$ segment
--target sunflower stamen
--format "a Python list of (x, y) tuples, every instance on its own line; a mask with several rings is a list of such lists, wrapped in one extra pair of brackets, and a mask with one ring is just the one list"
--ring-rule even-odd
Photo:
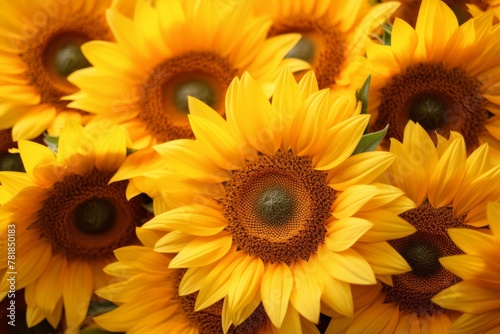
[(460, 281), (459, 277), (442, 267), (438, 260), (440, 257), (463, 254), (446, 233), (449, 228), (472, 228), (465, 224), (465, 216), (455, 216), (452, 209), (448, 207), (435, 208), (427, 201), (425, 201), (416, 208), (403, 213), (401, 217), (416, 227), (418, 232), (406, 237), (388, 241), (392, 246), (402, 255), (411, 267), (413, 271), (393, 276), (393, 287), (382, 283), (385, 294), (385, 301), (397, 304), (402, 312), (415, 313), (419, 315), (432, 315), (445, 310), (431, 301), (434, 296), (443, 290)]
[(296, 58), (312, 63), (316, 53), (316, 48), (314, 42), (309, 38), (305, 36), (302, 36), (298, 43), (286, 54), (285, 58)]
[(174, 93), (174, 103), (177, 109), (187, 114), (189, 113), (188, 102), (188, 96), (194, 97), (200, 100), (209, 106), (214, 108), (216, 97), (216, 95), (212, 86), (208, 82), (201, 80), (197, 79), (193, 79), (179, 84)]
[(75, 210), (75, 221), (78, 229), (84, 232), (93, 234), (97, 233), (101, 233), (110, 229), (116, 220), (116, 210), (111, 201), (105, 198), (91, 198), (78, 205)]
[(80, 69), (92, 66), (87, 59), (86, 59), (81, 50), (81, 43), (69, 42), (59, 46), (54, 54), (54, 66), (57, 72), (62, 78), (66, 78), (72, 73)]
[(446, 121), (447, 114), (447, 110), (445, 105), (440, 99), (433, 96), (423, 96), (415, 101), (410, 112), (410, 118), (412, 121), (420, 123), (427, 131), (431, 131), (439, 128), (443, 126)]
[(266, 188), (257, 200), (255, 209), (257, 215), (263, 222), (267, 223), (271, 226), (275, 226), (285, 224), (290, 219), (294, 212), (295, 202), (293, 195), (281, 186)]

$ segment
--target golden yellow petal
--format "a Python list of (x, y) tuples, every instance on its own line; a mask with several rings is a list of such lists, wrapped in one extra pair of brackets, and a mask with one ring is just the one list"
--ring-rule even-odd
[(276, 262), (268, 265), (262, 278), (261, 293), (262, 303), (271, 321), (275, 327), (281, 327), (288, 308), (290, 294), (292, 290), (294, 279), (290, 268), (285, 264), (281, 262)]

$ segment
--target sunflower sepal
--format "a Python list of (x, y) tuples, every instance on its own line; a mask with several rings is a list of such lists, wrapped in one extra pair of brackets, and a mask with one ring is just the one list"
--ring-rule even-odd
[(385, 45), (390, 46), (391, 44), (392, 31), (393, 25), (389, 23), (385, 22), (387, 23), (382, 24), (383, 34), (381, 40), (382, 44)]
[(371, 78), (371, 74), (370, 74), (365, 81), (361, 87), (357, 92), (356, 90), (356, 99), (362, 103), (361, 112), (361, 114), (367, 114), (368, 106), (368, 95), (370, 87)]
[(43, 140), (45, 144), (50, 150), (56, 154), (57, 154), (57, 150), (59, 141), (59, 136), (52, 136), (47, 133), (44, 133)]
[(389, 126), (388, 124), (384, 129), (374, 132), (363, 135), (354, 151), (353, 151), (352, 155), (354, 155), (365, 152), (372, 152), (376, 150), (376, 149), (383, 140), (388, 130)]

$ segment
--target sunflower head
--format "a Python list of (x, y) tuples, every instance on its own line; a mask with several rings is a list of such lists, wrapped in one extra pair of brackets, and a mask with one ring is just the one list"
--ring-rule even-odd
[(76, 92), (78, 88), (66, 79), (71, 73), (91, 65), (81, 51), (81, 45), (90, 40), (110, 40), (112, 37), (104, 18), (104, 10), (110, 1), (92, 1), (82, 1), (18, 4), (6, 3), (0, 15), (0, 62), (6, 66), (0, 73), (0, 95), (1, 101), (0, 122), (2, 129), (12, 128), (12, 134), (15, 141), (35, 138), (50, 127), (54, 121), (62, 113), (80, 111), (68, 109), (66, 101), (60, 100), (63, 96)]
[[(391, 319), (390, 331), (397, 331), (414, 327), (422, 330), (430, 324), (448, 329), (457, 316), (454, 308), (448, 309), (444, 303), (435, 303), (436, 297), (460, 281), (460, 277), (443, 265), (443, 260), (451, 256), (461, 257), (463, 253), (462, 246), (449, 236), (454, 231), (464, 235), (481, 233), (476, 230), (487, 225), (486, 214), (487, 203), (498, 199), (500, 194), (498, 188), (500, 167), (491, 162), (487, 144), (483, 145), (467, 157), (464, 138), (457, 133), (452, 132), (448, 140), (438, 135), (438, 142), (436, 146), (421, 125), (410, 122), (406, 126), (403, 143), (391, 138), (390, 150), (397, 155), (394, 162), (378, 181), (394, 185), (402, 189), (418, 206), (398, 215), (415, 228), (416, 232), (408, 236), (387, 241), (411, 266), (411, 271), (391, 276), (390, 281), (382, 281), (378, 287), (370, 288), (369, 292), (361, 288), (368, 297), (359, 299), (356, 306), (354, 319), (348, 321), (353, 331), (363, 327), (367, 319), (384, 310), (384, 316), (374, 322), (370, 328), (374, 330)], [(337, 316), (335, 322), (341, 319)]]
[[(370, 34), (379, 27), (396, 10), (399, 5), (394, 2), (369, 6), (366, 0), (358, 0), (346, 2), (329, 1), (313, 1), (301, 0), (292, 2), (256, 0), (254, 4), (254, 10), (261, 15), (270, 15), (273, 19), (273, 23), (269, 31), (269, 36), (276, 36), (287, 33), (300, 33), (302, 36), (299, 42), (287, 53), (286, 58), (297, 58), (310, 63), (317, 77), (319, 87), (324, 88), (336, 86), (359, 88), (358, 87), (369, 73), (360, 72), (360, 63), (362, 63), (366, 45)], [(301, 77), (306, 71), (296, 73), (297, 78)]]
[[(188, 278), (178, 286), (182, 295), (198, 291), (194, 310), (203, 310), (221, 299), (226, 299), (222, 314), (223, 327), (241, 324), (248, 316), (248, 312), (261, 302), (273, 325), (279, 328), (297, 328), (295, 322), (301, 315), (310, 322), (318, 323), (321, 301), (344, 314), (352, 314), (349, 283), (375, 284), (375, 276), (390, 272), (403, 272), (409, 269), (407, 264), (385, 240), (410, 234), (415, 230), (396, 215), (414, 206), (397, 188), (370, 184), (392, 163), (393, 155), (387, 152), (366, 152), (352, 155), (363, 135), (369, 116), (360, 114), (361, 105), (352, 94), (319, 90), (314, 74), (309, 71), (298, 84), (288, 69), (280, 74), (271, 103), (257, 82), (248, 74), (234, 79), (226, 96), (226, 120), (208, 106), (195, 98), (189, 100), (189, 121), (197, 140), (178, 140), (154, 146), (172, 171), (158, 179), (168, 179), (173, 172), (184, 177), (183, 181), (169, 186), (178, 193), (176, 206), (146, 223), (143, 228), (169, 232), (156, 242), (155, 251), (176, 254), (170, 262), (169, 268), (186, 268), (186, 277), (206, 277), (199, 285)], [(382, 212), (391, 221), (392, 231), (377, 215)], [(277, 300), (272, 295), (276, 288), (282, 290), (283, 298)], [(390, 268), (383, 264), (383, 258), (391, 260)], [(335, 297), (339, 291), (347, 297), (341, 300)]]
[[(42, 145), (24, 140), (19, 141), (19, 152), (26, 172), (0, 172), (1, 216), (4, 229), (15, 225), (17, 248), (16, 259), (22, 263), (18, 269), (16, 289), (25, 289), (28, 312), (33, 312), (36, 316), (28, 317), (28, 326), (32, 327), (46, 318), (56, 328), (65, 309), (65, 322), (69, 329), (76, 330), (86, 316), (88, 304), (94, 289), (104, 285), (110, 278), (101, 272), (103, 267), (113, 259), (113, 249), (136, 242), (135, 227), (141, 225), (149, 216), (138, 197), (128, 202), (126, 196), (127, 181), (110, 183), (111, 178), (126, 158), (127, 135), (124, 129), (113, 124), (103, 123), (96, 127), (83, 128), (75, 122), (68, 122), (59, 139), (57, 155)], [(8, 281), (0, 286), (2, 296), (9, 291)], [(1, 270), (6, 280), (9, 271), (4, 264)]]
[[(372, 122), (374, 130), (382, 129), (389, 123), (388, 137), (403, 140), (406, 123), (410, 120), (423, 126), (436, 143), (436, 134), (449, 138), (451, 131), (459, 132), (464, 138), (469, 154), (485, 142), (489, 143), (494, 159), (498, 160), (500, 144), (497, 139), (498, 107), (498, 90), (495, 85), (499, 62), (498, 57), (492, 57), (487, 50), (500, 42), (500, 36), (493, 31), (491, 14), (485, 14), (471, 19), (460, 26), (452, 10), (443, 2), (435, 0), (423, 0), (420, 8), (418, 18), (415, 28), (397, 17), (392, 28), (391, 45), (370, 44), (367, 51), (368, 65), (372, 74), (369, 112), (373, 115)], [(433, 29), (442, 25), (444, 29)]]
[[(237, 2), (221, 11), (220, 0), (201, 1), (161, 0), (153, 3), (146, 1), (138, 2), (133, 14), (121, 12), (119, 2), (107, 11), (107, 19), (116, 39), (114, 43), (92, 42), (83, 45), (83, 53), (95, 67), (71, 75), (69, 80), (82, 90), (65, 98), (75, 100), (68, 105), (96, 114), (97, 119), (110, 118), (128, 128), (136, 149), (180, 138), (192, 138), (193, 134), (188, 121), (188, 96), (196, 97), (224, 116), (225, 112), (224, 97), (232, 79), (248, 71), (263, 85), (269, 97), (285, 55), (301, 38), (298, 34), (289, 34), (269, 39), (267, 35), (271, 22), (269, 18), (253, 15), (250, 6), (250, 2)], [(284, 62), (297, 70), (309, 68), (307, 64), (295, 59)], [(95, 85), (96, 80), (113, 89), (104, 91)]]

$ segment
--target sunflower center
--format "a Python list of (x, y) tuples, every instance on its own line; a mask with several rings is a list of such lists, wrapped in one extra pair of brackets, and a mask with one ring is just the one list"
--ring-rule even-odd
[(141, 199), (137, 196), (129, 201), (125, 197), (127, 181), (117, 182), (107, 185), (113, 174), (95, 169), (85, 175), (70, 175), (53, 185), (48, 192), (48, 197), (43, 203), (42, 207), (38, 212), (38, 225), (41, 229), (42, 235), (51, 241), (53, 252), (64, 254), (67, 258), (74, 259), (93, 260), (113, 256), (112, 250), (136, 242), (135, 227), (143, 224), (149, 217), (147, 212), (142, 206)]
[(193, 79), (179, 84), (175, 89), (174, 94), (174, 104), (177, 109), (187, 114), (189, 113), (188, 102), (188, 96), (194, 97), (200, 100), (209, 106), (213, 107), (215, 103), (215, 93), (212, 87), (208, 82), (201, 80), (197, 79)]
[(232, 68), (228, 60), (210, 52), (195, 52), (172, 58), (156, 66), (143, 84), (139, 89), (139, 97), (137, 103), (139, 111), (138, 117), (145, 125), (154, 138), (159, 142), (163, 142), (183, 138), (193, 138), (193, 134), (188, 121), (188, 96), (196, 97), (207, 104), (225, 117), (224, 104), (225, 93), (232, 80), (237, 74), (237, 69)]
[(395, 138), (402, 142), (405, 126), (410, 119), (419, 122), (427, 131), (433, 140), (437, 140), (436, 133), (448, 138), (451, 130), (463, 134), (469, 153), (479, 146), (479, 135), (485, 131), (485, 123), (488, 117), (488, 112), (485, 107), (486, 100), (481, 93), (481, 83), (474, 78), (467, 77), (466, 72), (459, 68), (445, 69), (442, 65), (434, 64), (419, 64), (408, 67), (406, 71), (392, 77), (380, 91), (381, 102), (378, 111), (378, 115), (374, 125), (373, 131), (381, 130), (389, 123), (389, 129), (386, 138)]
[(112, 40), (113, 38), (103, 15), (92, 17), (75, 15), (62, 18), (58, 16), (53, 18), (49, 18), (43, 28), (38, 30), (34, 36), (27, 41), (26, 48), (20, 55), (27, 67), (27, 73), (31, 85), (35, 87), (40, 94), (42, 103), (54, 105), (58, 110), (66, 108), (67, 101), (62, 101), (61, 97), (76, 92), (78, 88), (65, 79), (73, 72), (91, 65), (82, 54), (80, 46), (87, 41), (96, 40)]
[(276, 185), (263, 190), (261, 194), (257, 196), (255, 209), (256, 216), (258, 216), (260, 220), (272, 226), (277, 226), (285, 224), (291, 219), (294, 213), (295, 203), (295, 199), (292, 193), (288, 191), (280, 185)]
[(296, 58), (312, 63), (315, 55), (315, 44), (310, 38), (303, 36), (299, 41), (287, 54), (284, 58)]
[(319, 243), (324, 241), (326, 230), (324, 224), (330, 215), (330, 208), (334, 200), (333, 190), (326, 185), (326, 174), (313, 169), (309, 158), (295, 156), (290, 152), (284, 152), (278, 151), (274, 156), (261, 156), (241, 170), (237, 171), (225, 186), (226, 190), (226, 197), (222, 203), (224, 214), (228, 221), (228, 230), (232, 233), (235, 243), (243, 250), (268, 262), (281, 261), (288, 264), (295, 260), (300, 259), (308, 260), (311, 254), (316, 253)]
[(428, 96), (426, 95), (419, 98), (412, 104), (410, 112), (410, 119), (415, 122), (417, 122), (427, 130), (430, 131), (440, 128), (446, 122), (447, 111), (444, 103), (443, 103), (437, 98), (433, 96)]
[(416, 208), (404, 213), (400, 216), (416, 227), (418, 231), (407, 237), (389, 241), (392, 246), (405, 258), (413, 270), (407, 273), (393, 276), (393, 287), (382, 283), (385, 294), (385, 301), (398, 304), (401, 311), (410, 313), (414, 312), (420, 315), (432, 315), (437, 312), (445, 310), (432, 302), (431, 298), (441, 291), (460, 281), (459, 277), (446, 270), (439, 262), (440, 257), (456, 255), (464, 253), (452, 242), (447, 233), (448, 228), (471, 228), (471, 226), (464, 224), (465, 216), (459, 217), (454, 215), (452, 209), (447, 207), (435, 208), (426, 201)]
[[(335, 26), (331, 25), (326, 17), (318, 18), (313, 18), (302, 15), (296, 15), (277, 20), (270, 29), (268, 35), (270, 37), (288, 33), (299, 33), (303, 36), (296, 46), (286, 56), (302, 59), (309, 62), (312, 66), (318, 81), (319, 89), (326, 88), (334, 85), (344, 66), (346, 58), (345, 54), (347, 45), (347, 38)], [(296, 74), (298, 80), (305, 72)]]
[(21, 158), (20, 154), (16, 153), (12, 153), (4, 152), (0, 154), (0, 171), (8, 171), (25, 172), (24, 166)]
[(77, 226), (80, 231), (88, 233), (101, 233), (106, 231), (112, 227), (116, 220), (116, 210), (112, 202), (105, 198), (91, 198), (78, 205), (75, 209), (75, 221)]
[[(198, 329), (199, 334), (224, 334), (222, 326), (222, 314), (223, 302), (222, 300), (204, 309), (194, 313), (196, 299), (199, 293), (197, 292), (183, 296), (176, 295), (176, 298), (180, 305), (180, 309), (184, 316), (192, 325)], [(242, 323), (236, 327), (232, 325), (227, 332), (227, 334), (237, 334), (258, 333), (260, 329), (266, 325), (268, 318), (264, 308), (261, 303), (250, 316)], [(181, 280), (186, 271), (185, 269), (179, 269), (175, 275), (174, 273), (173, 291), (177, 292)]]
[(415, 238), (411, 238), (405, 247), (401, 250), (401, 254), (412, 268), (412, 274), (422, 277), (429, 277), (436, 274), (441, 268), (439, 260), (440, 255), (439, 252), (439, 248), (427, 239)]
[(81, 45), (88, 41), (83, 37), (77, 36), (71, 40), (64, 42), (59, 39), (55, 41), (54, 45), (49, 46), (54, 49), (53, 56), (54, 67), (58, 75), (65, 79), (72, 73), (83, 68), (90, 67), (91, 65), (81, 51)]

